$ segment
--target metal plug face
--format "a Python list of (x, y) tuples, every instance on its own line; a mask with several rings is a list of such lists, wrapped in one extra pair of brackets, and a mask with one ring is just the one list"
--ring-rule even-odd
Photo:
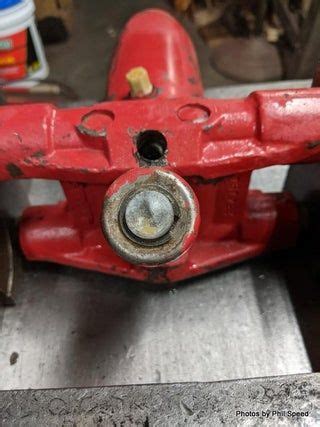
[(132, 235), (140, 239), (150, 241), (157, 240), (168, 233), (174, 222), (174, 210), (171, 202), (167, 196), (158, 191), (145, 189), (133, 196), (129, 201), (125, 209), (124, 218), (125, 224)]
[(167, 263), (177, 259), (189, 249), (196, 237), (200, 219), (198, 202), (190, 186), (179, 176), (171, 172), (156, 168), (148, 169), (138, 168), (127, 172), (116, 180), (109, 189), (105, 198), (102, 215), (102, 229), (110, 245), (121, 257), (132, 263), (151, 267)]

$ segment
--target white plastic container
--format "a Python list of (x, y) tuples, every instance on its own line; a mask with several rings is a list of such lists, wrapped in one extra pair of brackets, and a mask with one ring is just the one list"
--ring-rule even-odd
[(0, 82), (16, 86), (31, 86), (35, 85), (37, 80), (45, 79), (48, 76), (49, 70), (41, 40), (36, 26), (34, 17), (35, 7), (33, 0), (0, 0)]

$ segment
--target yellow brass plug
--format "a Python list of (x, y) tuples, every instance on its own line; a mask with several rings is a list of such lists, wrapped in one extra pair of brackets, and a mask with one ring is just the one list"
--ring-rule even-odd
[(130, 94), (132, 98), (139, 98), (144, 97), (150, 94), (153, 90), (153, 86), (150, 80), (147, 70), (142, 66), (133, 68), (126, 74), (126, 78), (130, 86)]

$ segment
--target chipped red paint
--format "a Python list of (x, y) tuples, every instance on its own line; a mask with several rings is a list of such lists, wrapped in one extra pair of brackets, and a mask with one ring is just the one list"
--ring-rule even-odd
[[(20, 229), (20, 241), (25, 254), (30, 260), (45, 260), (132, 278), (157, 282), (174, 282), (259, 255), (267, 250), (294, 245), (297, 236), (299, 219), (295, 201), (287, 194), (264, 194), (259, 191), (248, 191), (251, 171), (271, 165), (320, 161), (320, 88), (294, 90), (257, 92), (244, 99), (213, 100), (204, 98), (197, 61), (192, 44), (185, 32), (175, 20), (163, 11), (149, 10), (136, 15), (128, 23), (121, 38), (111, 67), (107, 92), (110, 101), (87, 107), (68, 109), (60, 109), (48, 104), (1, 106), (0, 147), (0, 176), (2, 180), (25, 178), (47, 178), (61, 181), (67, 200), (54, 206), (30, 207), (24, 212)], [(186, 247), (191, 246), (188, 252), (170, 264), (154, 268), (132, 265), (119, 257), (108, 244), (101, 229), (100, 220), (105, 193), (116, 178), (133, 169), (148, 173), (147, 166), (141, 168), (137, 159), (137, 135), (144, 130), (158, 130), (166, 137), (168, 147), (164, 167), (184, 178), (190, 185), (199, 201), (201, 220), (198, 236), (186, 236)], [(129, 89), (124, 75), (133, 66), (145, 66), (156, 89), (148, 99), (128, 100)]]

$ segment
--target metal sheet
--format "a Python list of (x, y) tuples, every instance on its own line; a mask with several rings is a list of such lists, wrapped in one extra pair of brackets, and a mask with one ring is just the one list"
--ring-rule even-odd
[(207, 88), (205, 91), (205, 96), (209, 98), (233, 98), (244, 97), (255, 91), (260, 90), (285, 89), (300, 88), (304, 88), (311, 87), (312, 80), (308, 79), (306, 80), (287, 80), (272, 82), (253, 83), (249, 84), (244, 84), (229, 86), (223, 86)]
[(318, 425), (320, 421), (320, 374), (209, 383), (194, 383), (116, 387), (44, 390), (33, 390), (0, 392), (0, 421), (2, 426), (13, 425), (33, 426), (38, 425), (66, 425), (161, 426), (203, 425), (208, 426), (225, 424), (230, 425)]
[[(24, 263), (23, 272), (17, 291), (17, 307), (5, 308), (1, 331), (0, 389), (40, 388), (153, 383), (159, 382), (212, 381), (238, 378), (311, 372), (310, 366), (284, 281), (277, 272), (264, 267), (262, 263), (246, 264), (184, 283), (175, 289), (156, 292), (144, 289), (140, 284), (96, 273), (37, 263), (31, 264)], [(10, 364), (13, 351), (19, 354), (15, 364)]]
[(13, 287), (14, 269), (13, 254), (10, 236), (8, 231), (6, 222), (1, 220), (0, 221), (0, 303), (7, 305), (12, 305), (14, 302)]

